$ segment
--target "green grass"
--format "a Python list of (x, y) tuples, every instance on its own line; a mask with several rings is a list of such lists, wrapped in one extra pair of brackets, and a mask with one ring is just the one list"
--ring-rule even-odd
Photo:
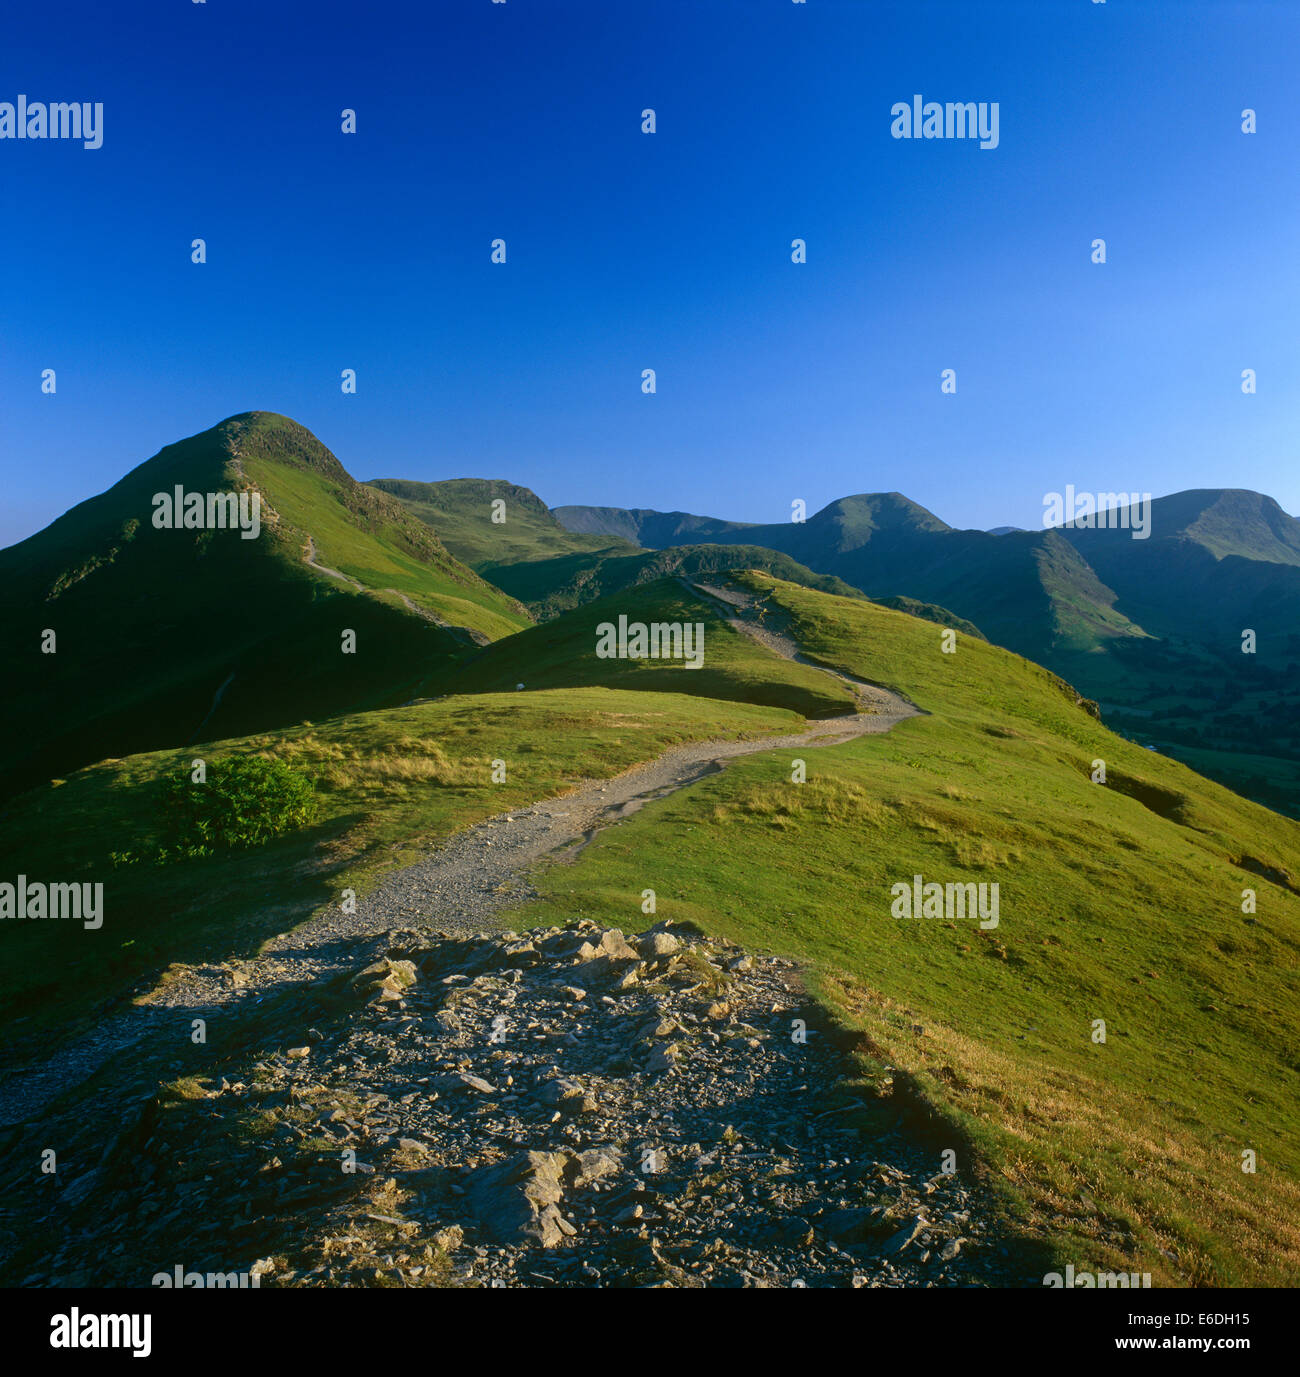
[[(592, 601), (672, 575), (698, 575), (753, 568), (824, 591), (855, 597), (862, 595), (838, 578), (817, 574), (780, 552), (751, 545), (688, 543), (664, 550), (645, 550), (616, 536), (567, 532), (539, 497), (529, 490), (501, 480), (457, 479), (425, 484), (404, 480), (374, 480), (369, 486), (392, 496), (434, 531), (450, 552), (494, 585), (526, 604), (538, 620), (548, 620)], [(505, 504), (497, 509), (505, 519), (493, 521), (494, 502)]]
[[(22, 796), (0, 820), (0, 877), (104, 883), (103, 928), (89, 932), (76, 923), (6, 922), (0, 969), (0, 1029), (26, 1047), (76, 1031), (104, 1001), (117, 999), (140, 982), (152, 982), (172, 962), (214, 961), (253, 953), (262, 941), (294, 926), (348, 887), (363, 893), (386, 871), (486, 816), (569, 791), (583, 777), (609, 777), (684, 741), (798, 730), (802, 719), (778, 709), (661, 693), (628, 693), (595, 687), (559, 692), (455, 697), (210, 744), (195, 750), (155, 752), (104, 762)], [(237, 757), (262, 755), (285, 763), (316, 782), (318, 817), (311, 827), (253, 849), (164, 865), (110, 863), (113, 852), (151, 853), (167, 836), (166, 792), (199, 754), (213, 766)], [(506, 782), (492, 783), (492, 761), (506, 761)]]
[[(842, 747), (753, 755), (599, 836), (576, 863), (544, 875), (545, 910), (528, 909), (528, 923), (586, 916), (635, 925), (641, 890), (656, 888), (659, 915), (692, 922), (752, 947), (781, 951), (813, 963), (817, 989), (941, 1115), (964, 1163), (980, 1160), (1024, 1226), (1056, 1245), (1063, 1261), (1149, 1270), (1158, 1284), (1294, 1284), (1300, 1274), (1295, 1110), (1300, 1082), (1294, 1032), (1300, 1020), (1300, 897), (1236, 863), (1245, 860), (1296, 877), (1300, 827), (1106, 731), (1053, 675), (994, 646), (962, 638), (954, 655), (940, 652), (940, 628), (867, 604), (837, 600), (754, 576), (790, 612), (808, 654), (906, 693), (932, 714)], [(999, 882), (1002, 919), (997, 930), (890, 916), (891, 885), (917, 874), (938, 881)], [(807, 759), (808, 783), (789, 783), (794, 755)], [(1254, 922), (1240, 911), (1245, 887), (1259, 894)], [(1093, 758), (1107, 761), (1108, 785), (1089, 781)], [(1258, 1173), (1242, 1173), (1240, 1153), (1258, 1152)], [(1107, 1043), (1092, 1042), (1093, 1019), (1106, 1020)]]
[[(613, 550), (626, 554), (639, 548), (614, 536), (573, 534), (563, 528), (539, 497), (528, 489), (502, 480), (460, 479), (428, 483), (381, 479), (366, 485), (391, 495), (415, 516), (430, 526), (454, 557), (482, 572), (485, 566), (511, 566), (582, 552)], [(501, 521), (493, 521), (494, 502), (504, 502)]]
[[(726, 624), (710, 606), (674, 579), (663, 579), (578, 608), (557, 621), (532, 628), (487, 648), (461, 671), (453, 686), (464, 692), (501, 691), (523, 682), (528, 689), (603, 684), (618, 688), (674, 692), (788, 708), (810, 718), (840, 715), (854, 710), (852, 694), (828, 676), (811, 667), (786, 661)], [(700, 669), (688, 669), (683, 661), (599, 659), (596, 654), (598, 626), (605, 622), (616, 623), (622, 614), (632, 622), (687, 622), (704, 624), (704, 663)]]
[(301, 534), (303, 546), (309, 532), (315, 543), (317, 563), (351, 576), (371, 591), (396, 590), (453, 625), (465, 627), (495, 639), (529, 625), (531, 620), (513, 599), (486, 582), (434, 542), (421, 543), (415, 533), (426, 534), (394, 499), (313, 468), (292, 468), (275, 452), (273, 434), (267, 447), (274, 458), (255, 457), (245, 448), (243, 471), (271, 497), (282, 520)]
[[(416, 683), (438, 677), (473, 643), (470, 633), (437, 627), (380, 590), (391, 587), (482, 636), (506, 634), (529, 621), (521, 608), (446, 553), (431, 532), (392, 499), (358, 484), (309, 432), (282, 417), (252, 412), (166, 448), (103, 494), (81, 504), (35, 536), (0, 553), (0, 578), (8, 595), (0, 612), (0, 672), (6, 683), (7, 732), (0, 746), (0, 797), (108, 756), (246, 732), (410, 699)], [(189, 492), (227, 491), (254, 481), (262, 488), (266, 504), (260, 537), (244, 541), (236, 531), (154, 529), (152, 496), (180, 484)], [(302, 559), (309, 531), (317, 538), (319, 560), (374, 585), (374, 595), (309, 569)], [(356, 631), (356, 653), (342, 654), (342, 630)], [(42, 652), (46, 630), (56, 634), (55, 653)]]
[[(1150, 1271), (1157, 1285), (1281, 1285), (1300, 1279), (1300, 1147), (1294, 1129), (1300, 1074), (1294, 1031), (1300, 1022), (1300, 826), (1106, 730), (1057, 676), (994, 645), (959, 634), (955, 654), (942, 653), (944, 627), (859, 600), (839, 599), (753, 573), (743, 580), (777, 601), (809, 656), (908, 695), (928, 714), (848, 745), (752, 755), (602, 832), (575, 862), (535, 877), (545, 901), (513, 915), (527, 925), (590, 916), (630, 929), (642, 924), (641, 891), (656, 889), (659, 914), (808, 962), (815, 991), (867, 1038), (879, 1082), (932, 1112), (932, 1140), (993, 1184), (1016, 1223), (1081, 1269)], [(160, 792), (196, 751), (154, 753), (100, 764), (25, 797), (0, 820), (0, 852), (31, 877), (105, 880), (105, 927), (6, 924), (0, 1007), (23, 1047), (71, 1029), (135, 982), (154, 982), (169, 963), (247, 954), (350, 886), (362, 891), (427, 845), (485, 816), (563, 792), (581, 775), (614, 773), (681, 740), (783, 730), (850, 707), (828, 676), (770, 654), (728, 628), (674, 580), (663, 580), (496, 642), (463, 669), (460, 696), (214, 744), (202, 753), (266, 753), (316, 777), (323, 817), (311, 830), (246, 853), (159, 868), (104, 869), (108, 854), (152, 837)], [(632, 619), (705, 621), (705, 669), (595, 659), (595, 624), (624, 612)], [(890, 916), (892, 884), (924, 879), (1000, 885), (1000, 926)], [(491, 760), (508, 761), (507, 784), (490, 784)], [(807, 783), (790, 783), (794, 756), (806, 760)], [(1256, 1174), (1240, 1171), (1243, 1149), (1259, 1154)], [(1243, 889), (1257, 892), (1258, 913), (1242, 914)], [(1089, 779), (1096, 758), (1106, 761), (1107, 784)]]

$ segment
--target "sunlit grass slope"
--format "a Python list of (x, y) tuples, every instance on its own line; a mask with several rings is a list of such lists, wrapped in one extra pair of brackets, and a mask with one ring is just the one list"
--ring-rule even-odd
[[(281, 726), (307, 718), (405, 702), (416, 682), (432, 680), (479, 637), (504, 635), (529, 621), (519, 606), (448, 555), (431, 531), (391, 498), (354, 482), (337, 459), (302, 426), (271, 413), (246, 413), (168, 447), (31, 538), (0, 552), (0, 577), (8, 594), (0, 610), (0, 673), (6, 685), (6, 733), (0, 744), (0, 797), (104, 757)], [(179, 486), (187, 493), (221, 493), (256, 487), (264, 501), (260, 534), (247, 540), (236, 530), (156, 529), (154, 496)], [(312, 570), (303, 559), (311, 538), (321, 564), (352, 576), (354, 583)], [(440, 626), (404, 605), (398, 593), (449, 625)], [(355, 632), (355, 653), (342, 653), (344, 630)]]
[(314, 540), (317, 563), (350, 576), (372, 593), (392, 589), (454, 626), (464, 627), (494, 639), (530, 624), (531, 619), (516, 601), (485, 581), (450, 553), (428, 526), (411, 515), (395, 498), (354, 480), (309, 432), (288, 418), (268, 413), (253, 413), (237, 420), (234, 444), (243, 473), (275, 504), (279, 533), (286, 545)]
[[(483, 650), (453, 682), (457, 691), (501, 691), (522, 683), (529, 689), (606, 683), (610, 687), (675, 692), (789, 708), (809, 717), (834, 716), (854, 711), (852, 694), (832, 678), (812, 667), (787, 661), (731, 627), (715, 612), (712, 605), (670, 577), (580, 607), (551, 622), (529, 629)], [(598, 628), (605, 623), (617, 625), (620, 615), (632, 622), (690, 623), (704, 627), (704, 654), (702, 667), (691, 670), (682, 660), (604, 659), (597, 656)]]
[[(18, 798), (0, 817), (0, 878), (104, 884), (104, 926), (95, 932), (72, 922), (0, 922), (0, 1029), (30, 1052), (46, 1034), (72, 1032), (99, 1006), (174, 962), (213, 961), (251, 953), (261, 941), (304, 920), (348, 886), (362, 893), (385, 869), (409, 862), (456, 831), (499, 812), (564, 793), (582, 778), (611, 776), (684, 741), (799, 730), (803, 720), (786, 710), (666, 693), (619, 692), (592, 687), (550, 692), (455, 697), (207, 744), (199, 749), (154, 752), (103, 762)], [(196, 755), (211, 763), (248, 754), (286, 761), (316, 780), (322, 810), (311, 830), (258, 848), (203, 860), (113, 865), (114, 853), (147, 853), (161, 835), (163, 790), (170, 781), (187, 776)], [(492, 761), (506, 761), (506, 781), (492, 782)]]
[(483, 572), (489, 566), (514, 566), (580, 552), (611, 550), (630, 554), (639, 547), (613, 536), (577, 534), (566, 531), (538, 496), (528, 489), (503, 480), (458, 479), (429, 482), (381, 478), (366, 485), (390, 495), (436, 532), (439, 540), (461, 561)]
[[(872, 1040), (885, 1086), (890, 1066), (942, 1115), (963, 1162), (982, 1161), (1023, 1221), (1081, 1269), (1121, 1265), (1152, 1273), (1156, 1285), (1293, 1283), (1300, 1277), (1299, 1094), (1300, 827), (1108, 732), (1052, 674), (1001, 649), (960, 635), (953, 654), (942, 653), (942, 628), (891, 611), (751, 576), (785, 611), (808, 654), (906, 693), (931, 714), (838, 748), (753, 755), (601, 835), (576, 864), (545, 875), (546, 916), (558, 922), (581, 914), (634, 925), (643, 889), (657, 890), (660, 914), (812, 961), (821, 993)], [(891, 917), (891, 886), (919, 874), (929, 881), (999, 884), (1000, 924), (983, 932), (974, 920)], [(790, 783), (793, 756), (806, 759), (807, 783)], [(1091, 782), (1095, 761), (1105, 761), (1107, 784)], [(1244, 890), (1256, 892), (1257, 913), (1243, 913)], [(1242, 1171), (1245, 1151), (1258, 1154), (1255, 1173)]]

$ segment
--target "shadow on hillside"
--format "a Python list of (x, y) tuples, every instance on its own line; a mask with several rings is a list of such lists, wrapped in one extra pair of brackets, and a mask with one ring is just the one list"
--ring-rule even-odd
[(89, 931), (79, 922), (7, 923), (0, 973), (0, 1054), (8, 1068), (34, 1057), (48, 1057), (55, 1048), (92, 1031), (133, 999), (157, 987), (173, 965), (216, 965), (253, 956), (263, 942), (302, 923), (334, 898), (334, 876), (357, 859), (336, 845), (365, 815), (351, 812), (305, 830), (291, 838), (221, 856), (156, 865), (144, 861), (111, 868), (106, 862), (80, 866), (79, 880), (103, 885), (103, 927)]

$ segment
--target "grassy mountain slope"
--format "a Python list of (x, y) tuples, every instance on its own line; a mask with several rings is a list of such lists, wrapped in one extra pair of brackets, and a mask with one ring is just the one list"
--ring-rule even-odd
[(490, 640), (513, 632), (531, 621), (520, 605), (478, 576), (444, 547), (443, 543), (394, 499), (354, 480), (333, 455), (302, 427), (287, 418), (264, 412), (226, 422), (240, 469), (271, 501), (278, 515), (278, 534), (286, 548), (292, 538), (313, 538), (317, 563), (341, 572), (378, 594), (406, 598), (438, 619)]
[(787, 556), (766, 548), (746, 545), (685, 545), (625, 554), (617, 550), (565, 556), (513, 565), (485, 567), (485, 574), (528, 605), (540, 622), (595, 600), (667, 577), (697, 577), (747, 569), (759, 569), (792, 582), (843, 596), (863, 596), (837, 577), (817, 574)]
[[(282, 760), (315, 779), (322, 812), (311, 828), (258, 848), (162, 865), (113, 863), (114, 853), (146, 852), (160, 840), (165, 785), (188, 775), (192, 752), (154, 751), (88, 766), (58, 785), (37, 787), (0, 816), (1, 877), (104, 883), (104, 927), (88, 934), (76, 923), (5, 923), (0, 963), (0, 1029), (10, 1057), (43, 1050), (49, 1038), (70, 1036), (91, 1016), (176, 962), (201, 962), (251, 954), (262, 941), (301, 922), (348, 887), (363, 894), (388, 868), (413, 861), (430, 843), (501, 811), (566, 792), (584, 778), (611, 776), (686, 740), (758, 736), (801, 729), (803, 719), (785, 710), (662, 692), (613, 691), (600, 686), (562, 691), (450, 697), (208, 743), (203, 753), (210, 763), (252, 755)], [(510, 763), (505, 782), (493, 783), (492, 761), (502, 757)]]
[[(722, 522), (714, 541), (744, 540), (781, 550), (820, 573), (837, 576), (879, 601), (901, 596), (933, 603), (978, 626), (990, 639), (1053, 668), (1103, 704), (1113, 723), (1131, 737), (1181, 758), (1271, 807), (1300, 815), (1300, 526), (1269, 497), (1240, 490), (1192, 490), (1153, 501), (1150, 539), (1133, 540), (1128, 529), (1087, 530), (1078, 527), (998, 533), (953, 529), (899, 494), (867, 494), (833, 503), (804, 522), (744, 527)], [(655, 523), (653, 513), (637, 512), (636, 530), (647, 545), (681, 523)], [(558, 509), (565, 521), (600, 522), (595, 509)], [(1255, 652), (1241, 654), (1243, 630), (1257, 632)]]
[[(853, 711), (852, 695), (833, 679), (811, 667), (787, 662), (728, 625), (704, 600), (670, 577), (582, 606), (558, 618), (488, 647), (467, 663), (454, 681), (455, 692), (502, 692), (523, 683), (528, 690), (603, 684), (613, 688), (673, 692), (788, 709), (808, 717), (830, 716)], [(605, 622), (617, 623), (621, 614), (631, 622), (691, 622), (704, 626), (704, 660), (701, 669), (689, 669), (683, 661), (606, 659), (597, 657), (598, 626)]]
[[(1153, 1273), (1157, 1284), (1294, 1284), (1300, 1277), (1300, 1146), (1288, 1128), (1300, 1088), (1293, 1032), (1300, 1017), (1300, 827), (1108, 732), (1048, 672), (995, 646), (960, 637), (956, 654), (942, 654), (937, 627), (867, 603), (842, 600), (753, 576), (787, 611), (807, 653), (905, 693), (932, 714), (808, 758), (808, 783), (792, 785), (789, 750), (752, 757), (644, 811), (542, 880), (551, 919), (587, 915), (616, 922), (653, 875), (661, 914), (813, 961), (822, 993), (869, 1039), (883, 1110), (912, 1108), (929, 1122), (936, 1151), (953, 1146), (964, 1171), (978, 1156), (1023, 1218), (1080, 1268), (1126, 1266)], [(974, 921), (891, 917), (891, 885), (925, 880), (1000, 884), (1000, 925), (983, 932)], [(1242, 913), (1245, 889), (1257, 892), (1258, 914)], [(1258, 1172), (1242, 1172), (1243, 1150), (1258, 1153)], [(1106, 761), (1107, 783), (1091, 782), (1094, 760)], [(1106, 1042), (1094, 1041), (1097, 1020), (1105, 1020)]]
[[(369, 485), (393, 496), (437, 533), (449, 550), (498, 588), (524, 603), (540, 621), (627, 588), (673, 575), (697, 575), (752, 568), (840, 595), (855, 596), (856, 591), (839, 579), (815, 573), (775, 550), (748, 545), (691, 545), (649, 550), (607, 531), (595, 534), (567, 530), (543, 501), (528, 489), (498, 480), (461, 479), (430, 483), (378, 479)], [(735, 523), (697, 522), (700, 529), (715, 526), (740, 529)], [(636, 532), (630, 512), (627, 520), (612, 524)], [(505, 504), (496, 510), (505, 519), (493, 522), (493, 503)]]
[[(463, 479), (427, 482), (379, 478), (367, 484), (396, 498), (414, 515), (427, 523), (456, 558), (476, 569), (493, 568), (599, 550), (614, 550), (628, 554), (641, 547), (614, 536), (572, 533), (564, 528), (542, 501), (531, 490), (502, 480)], [(493, 521), (493, 502), (505, 504), (497, 509), (504, 520)]]
[[(1056, 675), (969, 635), (946, 655), (935, 623), (754, 574), (737, 580), (770, 597), (809, 656), (905, 693), (927, 711), (886, 734), (806, 753), (807, 783), (792, 784), (790, 749), (746, 757), (600, 834), (575, 862), (536, 875), (545, 903), (526, 912), (527, 923), (591, 916), (624, 925), (648, 882), (658, 893), (659, 914), (809, 961), (818, 993), (861, 1032), (882, 1127), (904, 1114), (959, 1163), (993, 1181), (1022, 1225), (1079, 1268), (1150, 1270), (1157, 1284), (1293, 1284), (1300, 1275), (1300, 1149), (1288, 1127), (1300, 1082), (1292, 1032), (1300, 1016), (1300, 827), (1108, 732)], [(134, 847), (157, 827), (160, 791), (189, 758), (175, 749), (102, 764), (32, 793), (0, 820), (0, 848), (35, 876), (57, 864), (61, 878), (106, 878), (105, 926), (92, 945), (74, 924), (13, 925), (0, 987), (14, 1037), (26, 1043), (172, 962), (238, 955), (455, 827), (554, 793), (580, 776), (613, 772), (682, 739), (791, 730), (794, 709), (818, 716), (845, 709), (826, 675), (771, 655), (724, 625), (673, 579), (579, 609), (481, 650), (453, 697), (213, 744), (209, 756), (263, 752), (316, 774), (326, 809), (316, 828), (254, 852), (168, 865), (106, 868), (109, 852)], [(634, 619), (705, 621), (706, 670), (595, 658), (595, 623), (621, 612)], [(999, 923), (891, 916), (891, 885), (924, 879), (1000, 885)], [(490, 784), (491, 760), (511, 760), (507, 785)], [(1258, 1153), (1258, 1171), (1241, 1172), (1242, 1150)], [(1257, 913), (1242, 913), (1244, 889), (1257, 893)], [(497, 693), (517, 674), (530, 691)], [(1106, 784), (1091, 782), (1097, 759), (1106, 761)]]
[(763, 529), (751, 523), (735, 522), (678, 512), (663, 513), (648, 509), (627, 509), (569, 505), (552, 509), (555, 517), (567, 531), (612, 536), (641, 546), (660, 548), (678, 544), (748, 542), (745, 532)]
[[(0, 573), (8, 595), (0, 620), (0, 666), (9, 685), (9, 731), (0, 752), (0, 789), (12, 791), (106, 756), (282, 724), (377, 703), (403, 701), (416, 681), (437, 674), (477, 640), (528, 624), (523, 609), (449, 556), (430, 531), (388, 497), (357, 485), (310, 433), (283, 417), (251, 412), (166, 448), (98, 497), (78, 505), (42, 532), (0, 553)], [(235, 530), (156, 529), (152, 497), (179, 484), (188, 492), (227, 492), (256, 487), (263, 497), (261, 534), (247, 541)], [(357, 653), (342, 654), (342, 630), (356, 631)], [(332, 575), (307, 565), (308, 538), (314, 541), (316, 562), (337, 572)], [(41, 653), (45, 631), (55, 632), (55, 653)]]

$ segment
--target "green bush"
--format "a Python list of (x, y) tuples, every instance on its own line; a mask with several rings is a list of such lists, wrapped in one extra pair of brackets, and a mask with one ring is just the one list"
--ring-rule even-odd
[(253, 757), (239, 757), (209, 763), (205, 783), (194, 783), (188, 774), (167, 786), (164, 799), (164, 843), (159, 860), (210, 855), (218, 851), (257, 846), (309, 824), (316, 816), (318, 804), (313, 781), (283, 762)]

